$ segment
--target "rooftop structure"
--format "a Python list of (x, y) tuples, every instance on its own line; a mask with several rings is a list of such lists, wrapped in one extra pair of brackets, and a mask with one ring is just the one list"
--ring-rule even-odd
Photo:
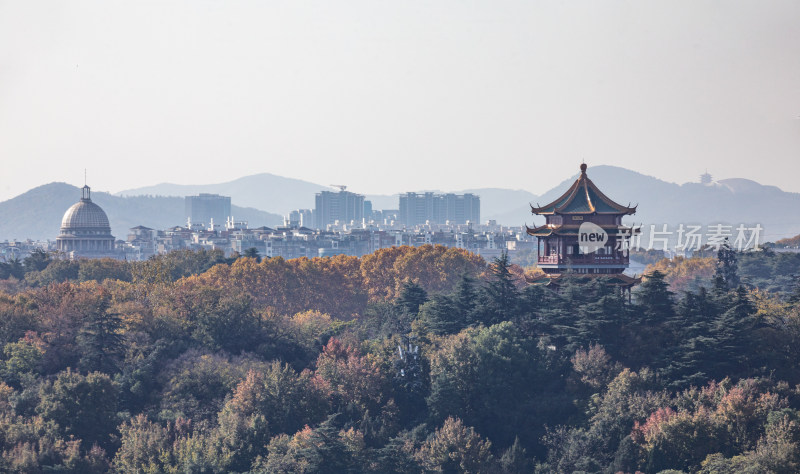
[(115, 250), (115, 240), (111, 233), (108, 217), (101, 207), (91, 201), (90, 186), (83, 186), (81, 200), (69, 208), (63, 216), (59, 235), (56, 240), (56, 246), (57, 250), (66, 254), (71, 258), (88, 257), (88, 258), (117, 257)]

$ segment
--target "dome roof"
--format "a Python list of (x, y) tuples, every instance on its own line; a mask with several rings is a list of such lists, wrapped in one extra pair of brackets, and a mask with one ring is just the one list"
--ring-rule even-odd
[(110, 233), (110, 224), (107, 216), (100, 206), (92, 202), (89, 196), (88, 186), (85, 187), (82, 199), (67, 210), (62, 219), (61, 230), (81, 229), (90, 228), (108, 230)]

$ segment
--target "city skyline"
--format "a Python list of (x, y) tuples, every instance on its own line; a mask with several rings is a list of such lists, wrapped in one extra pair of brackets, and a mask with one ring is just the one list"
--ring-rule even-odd
[(120, 2), (73, 2), (56, 6), (37, 2), (0, 2), (0, 154), (5, 160), (0, 180), (0, 200), (6, 200), (39, 185), (58, 180), (80, 185), (87, 167), (91, 184), (112, 192), (163, 182), (207, 184), (263, 172), (321, 183), (352, 183), (363, 194), (397, 194), (412, 190), (459, 190), (495, 187), (541, 192), (553, 178), (573, 176), (576, 162), (620, 166), (675, 183), (694, 181), (706, 169), (717, 178), (743, 177), (800, 193), (795, 177), (800, 170), (800, 5), (796, 2), (672, 2), (591, 2), (575, 4), (420, 2), (387, 3), (353, 1), (336, 4), (171, 2), (149, 5)]

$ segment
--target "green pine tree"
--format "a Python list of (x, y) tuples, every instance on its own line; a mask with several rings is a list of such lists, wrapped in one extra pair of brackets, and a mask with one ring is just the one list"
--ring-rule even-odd
[(415, 316), (418, 314), (421, 305), (423, 305), (428, 299), (427, 292), (416, 282), (408, 280), (404, 282), (402, 287), (401, 292), (396, 301), (398, 307), (407, 314)]
[(520, 296), (510, 270), (511, 264), (507, 253), (503, 252), (500, 257), (494, 259), (491, 268), (492, 278), (484, 289), (478, 318), (480, 322), (487, 326), (514, 319), (518, 314), (520, 306)]
[(695, 293), (687, 293), (678, 305), (672, 329), (676, 335), (677, 342), (666, 353), (668, 361), (662, 373), (671, 386), (678, 389), (706, 385), (715, 366), (709, 359), (717, 350), (717, 340), (714, 333), (715, 322), (720, 315), (720, 308), (717, 302), (703, 286)]
[(242, 257), (248, 258), (252, 258), (254, 259), (259, 263), (261, 262), (261, 258), (260, 254), (256, 248), (255, 247), (251, 247), (251, 248), (246, 249), (242, 255)]
[(749, 356), (753, 349), (750, 345), (750, 335), (755, 325), (755, 307), (748, 297), (747, 291), (743, 286), (739, 286), (733, 294), (733, 299), (727, 310), (723, 312), (714, 322), (712, 330), (713, 344), (715, 352), (711, 359), (715, 363), (711, 377), (719, 379), (728, 376), (745, 376), (749, 371)]
[(719, 287), (728, 291), (738, 287), (740, 283), (740, 279), (738, 275), (738, 265), (736, 252), (731, 247), (727, 238), (726, 238), (718, 250), (715, 275), (715, 287)]
[(89, 372), (96, 371), (114, 375), (118, 370), (118, 364), (123, 346), (123, 336), (121, 332), (122, 322), (119, 314), (109, 312), (110, 298), (109, 294), (103, 294), (98, 304), (87, 316), (84, 327), (78, 339), (82, 352), (81, 358), (79, 363), (82, 369)]

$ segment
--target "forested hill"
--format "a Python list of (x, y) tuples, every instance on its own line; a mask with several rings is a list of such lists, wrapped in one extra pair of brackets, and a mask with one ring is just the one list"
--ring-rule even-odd
[[(43, 240), (57, 238), (62, 218), (67, 209), (80, 200), (81, 189), (65, 183), (51, 183), (33, 189), (17, 197), (0, 203), (0, 240), (25, 239)], [(92, 200), (102, 207), (109, 219), (113, 234), (119, 239), (124, 239), (129, 229), (138, 225), (142, 225), (155, 229), (162, 229), (186, 223), (184, 198), (175, 197), (144, 196), (126, 197), (115, 196), (108, 193), (92, 191)], [(232, 213), (237, 220), (247, 220), (252, 227), (264, 225), (273, 226), (282, 224), (282, 217), (255, 209), (232, 206)]]
[(796, 236), (776, 241), (775, 244), (780, 247), (784, 247), (795, 248), (800, 247), (800, 235), (796, 235)]
[[(604, 279), (565, 278), (560, 292), (527, 283), (523, 270), (501, 258), (490, 265), (464, 250), (427, 246), (383, 249), (366, 256), (284, 260), (226, 259), (222, 253), (179, 251), (143, 262), (52, 260), (43, 252), (0, 268), (8, 273), (0, 288), (0, 472), (412, 473), (435, 472), (513, 473), (550, 472), (798, 472), (800, 454), (800, 288), (792, 279), (776, 292), (748, 286), (742, 256), (728, 250), (713, 263), (705, 285), (675, 294), (663, 274), (654, 271), (634, 292), (632, 301)], [(773, 276), (797, 273), (800, 255), (764, 253), (761, 259)], [(767, 270), (748, 265), (746, 272)]]

